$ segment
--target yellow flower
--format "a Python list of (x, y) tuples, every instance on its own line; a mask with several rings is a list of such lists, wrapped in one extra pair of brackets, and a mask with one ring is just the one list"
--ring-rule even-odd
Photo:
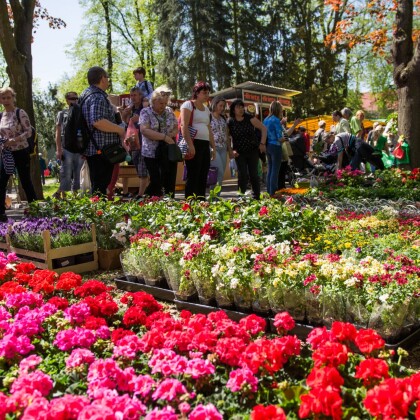
[(353, 245), (349, 242), (346, 242), (344, 245), (346, 249), (347, 247), (347, 249), (351, 247)]

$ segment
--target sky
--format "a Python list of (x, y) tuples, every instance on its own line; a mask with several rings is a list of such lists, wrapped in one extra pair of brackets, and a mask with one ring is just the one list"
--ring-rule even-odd
[(49, 14), (55, 17), (59, 17), (65, 21), (67, 26), (61, 29), (50, 29), (47, 22), (41, 20), (39, 27), (34, 36), (34, 42), (32, 46), (33, 66), (33, 76), (39, 83), (40, 88), (43, 89), (47, 87), (49, 83), (57, 82), (66, 74), (73, 75), (71, 57), (67, 57), (65, 53), (66, 47), (70, 46), (75, 40), (80, 31), (82, 23), (83, 10), (79, 4), (78, 0), (41, 0), (41, 5), (48, 10)]

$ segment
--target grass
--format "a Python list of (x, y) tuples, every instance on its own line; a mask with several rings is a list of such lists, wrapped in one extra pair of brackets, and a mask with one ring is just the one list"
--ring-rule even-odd
[(46, 181), (46, 185), (43, 185), (43, 192), (44, 198), (50, 197), (58, 190), (59, 186), (59, 182), (56, 181), (56, 178), (47, 178)]

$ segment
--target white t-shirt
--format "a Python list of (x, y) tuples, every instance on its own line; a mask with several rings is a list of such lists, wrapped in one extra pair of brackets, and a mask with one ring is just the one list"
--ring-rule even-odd
[[(197, 131), (196, 139), (205, 140), (210, 140), (209, 133), (210, 116), (210, 112), (207, 106), (204, 106), (204, 111), (201, 111), (195, 106), (193, 118), (192, 125)], [(191, 101), (187, 101), (182, 104), (181, 109), (189, 109), (192, 113), (193, 106)]]

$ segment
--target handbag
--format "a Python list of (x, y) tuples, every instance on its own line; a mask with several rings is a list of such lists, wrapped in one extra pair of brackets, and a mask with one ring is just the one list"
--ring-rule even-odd
[(119, 143), (109, 145), (105, 146), (100, 150), (102, 155), (112, 164), (115, 164), (123, 162), (126, 160), (127, 153), (125, 148)]
[(183, 158), (181, 150), (177, 144), (168, 144), (167, 147), (168, 156), (168, 160), (172, 162), (179, 162), (183, 161)]
[(130, 118), (126, 134), (126, 136), (124, 141), (125, 143), (129, 149), (129, 151), (140, 150), (141, 150), (141, 147), (139, 137), (139, 133), (133, 121)]
[[(187, 160), (193, 158), (188, 156), (188, 144), (185, 138), (183, 137), (181, 128), (179, 129), (178, 138), (178, 143), (177, 143), (181, 151), (183, 157)], [(193, 141), (194, 140), (196, 136), (198, 131), (192, 127), (194, 111), (195, 107), (193, 102), (191, 100), (191, 103), (193, 107), (193, 109), (191, 113), (188, 128), (191, 140)]]
[(287, 154), (289, 158), (292, 156), (293, 156), (293, 150), (291, 145), (289, 141), (287, 141), (283, 144), (285, 144), (287, 149)]
[(401, 145), (401, 143), (398, 143), (397, 145), (392, 152), (392, 153), (397, 159), (402, 160), (404, 158), (405, 154), (405, 153)]
[(81, 168), (80, 173), (80, 189), (84, 192), (90, 192), (91, 188), (91, 185), (89, 167), (87, 161), (85, 160)]
[(217, 184), (218, 172), (218, 168), (216, 167), (210, 167), (208, 172), (207, 181), (207, 186), (212, 186)]

